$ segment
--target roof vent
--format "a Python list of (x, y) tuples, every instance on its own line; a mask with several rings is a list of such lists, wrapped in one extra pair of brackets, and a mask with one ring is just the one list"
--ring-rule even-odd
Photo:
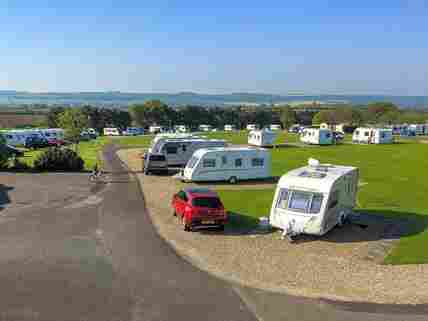
[(312, 158), (311, 157), (308, 161), (308, 165), (312, 167), (318, 167), (320, 164), (319, 160)]
[(314, 171), (304, 171), (299, 174), (299, 177), (311, 178), (315, 178), (320, 179), (325, 178), (327, 174), (323, 173), (324, 172)]

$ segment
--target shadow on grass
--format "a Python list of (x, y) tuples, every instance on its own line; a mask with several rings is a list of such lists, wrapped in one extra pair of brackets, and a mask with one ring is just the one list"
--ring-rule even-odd
[(382, 240), (397, 240), (401, 237), (415, 235), (423, 232), (428, 226), (428, 217), (420, 214), (388, 210), (358, 210), (350, 217), (348, 222), (343, 227), (336, 227), (323, 236), (300, 235), (295, 238), (296, 243), (303, 242), (308, 242), (318, 240), (329, 242), (343, 243), (364, 242), (370, 242)]
[(0, 212), (6, 205), (11, 203), (11, 200), (8, 194), (9, 191), (14, 189), (14, 187), (3, 185), (5, 184), (0, 184)]

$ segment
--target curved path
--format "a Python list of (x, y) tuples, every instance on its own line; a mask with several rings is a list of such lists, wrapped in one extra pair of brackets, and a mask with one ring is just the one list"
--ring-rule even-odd
[(339, 305), (333, 302), (302, 299), (240, 287), (215, 278), (199, 270), (181, 258), (158, 236), (145, 211), (143, 199), (138, 183), (126, 172), (117, 158), (113, 146), (107, 146), (105, 153), (107, 170), (113, 173), (106, 176), (106, 184), (89, 185), (85, 174), (0, 174), (0, 296), (0, 320), (104, 321), (205, 320), (221, 321), (284, 320), (312, 321), (317, 320), (407, 320), (428, 320), (422, 309), (417, 315), (408, 315), (416, 311), (402, 307), (393, 307), (362, 305)]

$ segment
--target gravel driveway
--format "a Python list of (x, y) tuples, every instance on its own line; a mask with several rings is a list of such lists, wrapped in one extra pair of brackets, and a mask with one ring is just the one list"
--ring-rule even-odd
[[(264, 234), (253, 233), (240, 235), (216, 232), (201, 232), (189, 233), (183, 232), (172, 212), (170, 205), (171, 196), (177, 191), (177, 184), (170, 176), (146, 176), (136, 173), (141, 184), (149, 213), (160, 234), (174, 246), (178, 252), (199, 267), (225, 279), (236, 281), (244, 285), (262, 289), (310, 297), (322, 297), (336, 300), (393, 304), (428, 304), (428, 265), (418, 265), (396, 266), (382, 265), (372, 259), (374, 249), (382, 249), (389, 241), (383, 239), (383, 234), (389, 225), (379, 220), (373, 220), (367, 229), (352, 223), (341, 229), (336, 229), (323, 238), (304, 238), (296, 244), (290, 244), (286, 241), (281, 241), (279, 232)], [(141, 170), (141, 162), (138, 156), (141, 150), (132, 149), (119, 151), (119, 156), (133, 171)]]

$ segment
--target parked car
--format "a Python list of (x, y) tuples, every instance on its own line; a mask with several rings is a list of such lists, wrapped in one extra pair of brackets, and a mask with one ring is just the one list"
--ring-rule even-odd
[(145, 153), (144, 156), (144, 161), (143, 170), (146, 175), (150, 175), (152, 173), (167, 173), (168, 171), (168, 164), (165, 155), (161, 154), (157, 154)]
[(48, 141), (46, 138), (39, 136), (29, 136), (31, 137), (27, 137), (25, 141), (25, 148), (34, 149), (46, 147), (50, 146)]
[(5, 148), (6, 153), (8, 153), (8, 154), (16, 157), (20, 157), (24, 156), (24, 151), (21, 150), (15, 147), (10, 145), (6, 145)]
[(227, 222), (227, 213), (217, 193), (208, 189), (200, 188), (190, 188), (181, 190), (173, 196), (172, 205), (174, 211), (174, 215), (180, 218), (185, 231), (191, 231), (196, 227), (217, 227), (223, 230), (225, 225)]

